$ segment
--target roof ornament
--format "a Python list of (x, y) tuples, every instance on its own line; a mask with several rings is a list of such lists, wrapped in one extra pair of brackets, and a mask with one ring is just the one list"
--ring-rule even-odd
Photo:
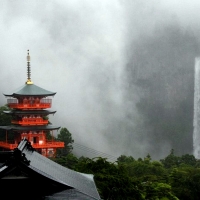
[(33, 84), (33, 82), (31, 80), (31, 72), (30, 63), (30, 59), (29, 50), (27, 50), (27, 79), (26, 84)]

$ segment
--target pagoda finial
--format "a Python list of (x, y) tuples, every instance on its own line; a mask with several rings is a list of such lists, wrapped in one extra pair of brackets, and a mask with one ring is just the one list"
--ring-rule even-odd
[(29, 50), (27, 50), (27, 79), (26, 84), (33, 84), (33, 82), (31, 80), (31, 72), (30, 63), (30, 59)]

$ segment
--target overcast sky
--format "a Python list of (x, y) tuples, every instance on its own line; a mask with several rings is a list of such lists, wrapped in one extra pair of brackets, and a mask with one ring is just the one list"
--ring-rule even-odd
[[(131, 152), (125, 141), (126, 133), (125, 123), (121, 123), (129, 111), (128, 104), (125, 98), (126, 78), (125, 68), (128, 62), (128, 58), (131, 54), (130, 50), (130, 46), (134, 46), (134, 42), (139, 41), (142, 35), (151, 35), (156, 25), (170, 24), (176, 22), (184, 29), (190, 29), (197, 36), (200, 32), (200, 1), (194, 0), (186, 1), (188, 0), (148, 0), (108, 0), (70, 0), (66, 1), (62, 0), (58, 1), (46, 0), (41, 1), (37, 0), (31, 0), (27, 1), (19, 0), (12, 1), (2, 0), (0, 10), (0, 44), (1, 48), (0, 61), (0, 67), (1, 71), (0, 76), (0, 102), (2, 106), (7, 102), (2, 93), (18, 88), (26, 82), (26, 59), (27, 49), (30, 49), (31, 63), (31, 76), (33, 83), (48, 90), (58, 92), (53, 99), (53, 108), (58, 112), (50, 119), (53, 124), (69, 128), (76, 143), (116, 156), (123, 154), (127, 154), (135, 156), (145, 156), (147, 152), (140, 148), (140, 141), (134, 141), (134, 145), (138, 147), (136, 152)], [(139, 119), (137, 111), (134, 114), (135, 118), (131, 122), (133, 128)], [(138, 99), (136, 95), (133, 99), (136, 103)], [(113, 136), (113, 140), (109, 139)]]

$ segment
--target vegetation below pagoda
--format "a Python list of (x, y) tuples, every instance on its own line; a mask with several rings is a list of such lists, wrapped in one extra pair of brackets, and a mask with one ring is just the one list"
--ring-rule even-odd
[(71, 153), (65, 156), (58, 157), (53, 160), (62, 165), (74, 170), (85, 173), (93, 174), (98, 189), (100, 194), (103, 199), (118, 200), (125, 199), (138, 200), (142, 199), (157, 200), (178, 200), (176, 199), (185, 200), (196, 200), (200, 199), (200, 160), (195, 159), (193, 155), (188, 154), (177, 157), (172, 149), (169, 155), (159, 161), (152, 161), (150, 155), (148, 155), (144, 158), (135, 159), (131, 156), (121, 155), (115, 163), (110, 162), (105, 158), (100, 157), (91, 159), (92, 158), (82, 157), (78, 158)]
[(93, 159), (86, 157), (76, 157), (72, 152), (72, 145), (74, 141), (71, 136), (71, 134), (66, 128), (62, 128), (58, 137), (61, 141), (65, 141), (66, 149), (59, 153), (57, 157), (52, 159), (56, 162), (73, 170), (84, 173), (93, 174), (97, 187), (102, 199), (113, 200), (129, 199), (132, 200), (142, 200), (146, 199), (151, 200), (189, 200), (200, 200), (200, 160), (196, 159), (193, 155), (186, 154), (181, 156), (176, 156), (173, 149), (171, 151), (168, 156), (158, 161), (152, 160), (149, 154), (144, 158), (140, 158), (136, 159), (131, 156), (122, 155), (117, 158), (116, 162), (109, 162), (107, 158), (98, 157)]

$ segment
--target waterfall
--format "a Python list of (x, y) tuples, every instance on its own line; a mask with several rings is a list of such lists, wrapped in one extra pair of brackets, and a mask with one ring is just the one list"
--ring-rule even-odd
[(195, 158), (200, 159), (200, 58), (196, 58), (195, 61), (194, 78), (195, 78), (194, 87), (194, 110), (193, 127), (193, 153), (195, 157)]

